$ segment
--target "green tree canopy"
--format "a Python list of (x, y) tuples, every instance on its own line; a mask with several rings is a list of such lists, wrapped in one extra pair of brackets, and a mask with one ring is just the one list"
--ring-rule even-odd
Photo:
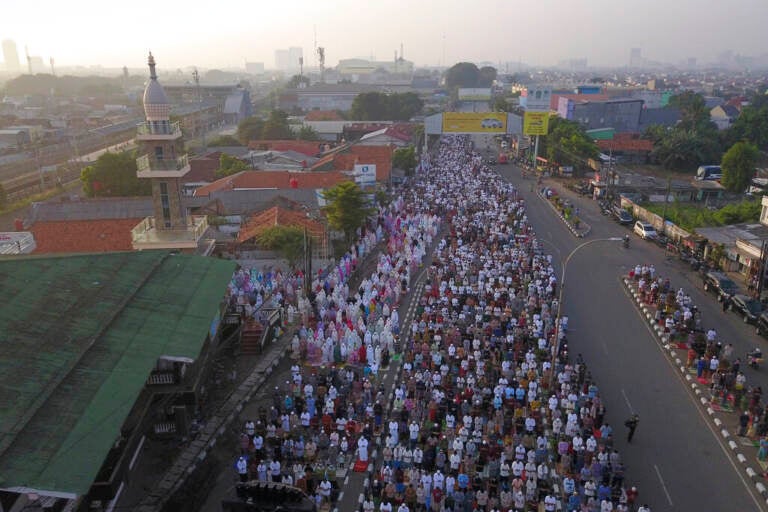
[(349, 114), (349, 118), (355, 120), (377, 120), (406, 121), (420, 112), (423, 107), (423, 101), (414, 93), (400, 93), (386, 94), (377, 92), (361, 93), (354, 99)]
[(243, 145), (247, 145), (252, 140), (257, 140), (261, 138), (265, 123), (261, 118), (253, 116), (245, 119), (239, 123), (237, 130), (237, 138), (241, 143)]
[(212, 139), (208, 143), (209, 146), (241, 146), (243, 145), (238, 138), (231, 135), (221, 135)]
[(287, 84), (288, 88), (298, 88), (303, 83), (305, 87), (310, 85), (310, 81), (307, 76), (299, 75), (293, 75)]
[(748, 187), (755, 172), (755, 167), (759, 157), (759, 150), (755, 145), (745, 142), (737, 142), (724, 154), (721, 164), (722, 174), (721, 184), (730, 191), (735, 192), (744, 192)]
[(278, 251), (288, 262), (292, 268), (302, 258), (304, 251), (305, 234), (302, 228), (294, 226), (273, 226), (264, 231), (256, 237), (257, 242), (263, 249)]
[(745, 106), (729, 131), (729, 136), (733, 141), (737, 141), (741, 140), (750, 142), (763, 150), (768, 150), (768, 96), (764, 93), (758, 93), (750, 100), (750, 104)]
[(480, 75), (480, 71), (475, 64), (467, 62), (459, 62), (447, 70), (445, 80), (446, 87), (450, 89), (461, 88), (471, 88), (477, 86)]
[(222, 153), (220, 157), (219, 166), (218, 170), (214, 173), (217, 178), (229, 176), (248, 169), (249, 167), (245, 162), (235, 157)]
[(323, 192), (323, 196), (327, 203), (323, 210), (328, 218), (329, 224), (335, 230), (344, 232), (347, 243), (351, 242), (356, 230), (364, 224), (367, 218), (373, 211), (369, 206), (364, 193), (355, 182), (345, 181)]
[(85, 167), (81, 172), (81, 179), (84, 191), (88, 197), (114, 197), (151, 195), (151, 182), (147, 179), (140, 179), (136, 177), (137, 168), (135, 154), (131, 152), (123, 152), (119, 153), (107, 152), (101, 155), (93, 165)]
[(557, 116), (551, 116), (549, 123), (549, 134), (541, 138), (543, 145), (543, 153), (549, 161), (565, 165), (581, 166), (586, 165), (587, 159), (596, 158), (600, 152), (593, 140), (589, 138), (583, 128), (576, 122), (564, 119)]
[(678, 125), (680, 129), (689, 131), (712, 130), (717, 128), (710, 122), (710, 113), (706, 106), (703, 96), (692, 91), (685, 91), (682, 93), (671, 97), (669, 101), (669, 106), (679, 108), (681, 112), (681, 119)]
[(294, 137), (288, 122), (288, 114), (282, 110), (276, 109), (271, 111), (269, 116), (264, 125), (261, 135), (262, 138), (268, 140), (276, 140), (293, 139)]
[(307, 125), (302, 125), (298, 131), (296, 136), (298, 140), (312, 141), (316, 141), (320, 140), (320, 137), (316, 130), (312, 127)]
[(482, 88), (491, 87), (494, 81), (497, 77), (497, 71), (495, 67), (489, 66), (483, 66), (478, 71), (478, 77), (477, 81), (476, 86)]
[(8, 201), (8, 197), (6, 192), (5, 189), (1, 183), (0, 184), (0, 210), (4, 209), (7, 205)]
[(651, 155), (653, 159), (668, 169), (694, 172), (699, 165), (718, 161), (720, 157), (720, 145), (716, 134), (706, 135), (689, 130), (684, 130), (676, 127), (666, 133), (659, 143), (655, 143), (654, 149)]
[(392, 161), (393, 168), (394, 167), (405, 170), (409, 175), (413, 172), (416, 166), (417, 162), (415, 148), (414, 146), (407, 146), (409, 147), (396, 149), (393, 154)]

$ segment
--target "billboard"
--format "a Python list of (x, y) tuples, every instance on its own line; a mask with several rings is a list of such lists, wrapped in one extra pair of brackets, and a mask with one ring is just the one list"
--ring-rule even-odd
[(523, 129), (523, 133), (526, 135), (546, 135), (548, 131), (549, 112), (534, 112), (526, 111), (524, 116)]
[(358, 185), (362, 186), (371, 185), (375, 184), (376, 180), (376, 164), (363, 164), (365, 165), (356, 164), (354, 167), (354, 173), (355, 181)]
[(491, 97), (491, 88), (458, 88), (458, 99), (461, 101), (490, 101)]
[(526, 92), (525, 99), (525, 107), (526, 111), (550, 111), (551, 93), (551, 88), (544, 86), (529, 86)]
[(476, 112), (445, 112), (443, 115), (443, 133), (506, 133), (506, 126), (507, 114), (503, 112), (488, 112), (484, 113)]

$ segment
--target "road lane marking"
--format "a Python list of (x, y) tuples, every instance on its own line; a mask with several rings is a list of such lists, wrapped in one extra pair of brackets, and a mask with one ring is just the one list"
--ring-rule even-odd
[[(751, 498), (759, 510), (766, 510), (765, 505), (754, 494), (755, 486), (750, 486), (736, 462), (729, 451), (715, 431), (711, 423), (707, 419), (702, 408), (698, 407), (695, 401), (695, 396), (688, 393), (686, 393), (693, 403), (695, 409), (698, 413), (707, 429), (708, 429), (721, 449)], [(672, 369), (675, 369), (672, 362), (666, 355), (663, 348), (656, 342), (656, 335), (647, 322), (643, 321), (643, 324), (653, 340), (655, 345), (662, 354), (663, 358)], [(685, 383), (681, 374), (674, 370), (673, 373), (678, 378), (681, 383)], [(623, 287), (625, 295), (632, 301), (632, 296), (627, 288)], [(637, 306), (634, 301), (632, 305)], [(636, 306), (635, 311), (639, 312)]]
[(673, 504), (671, 497), (667, 488), (665, 484), (659, 469), (657, 465), (653, 464), (656, 472), (667, 499), (670, 506), (672, 508)]
[(624, 389), (622, 387), (621, 392), (623, 397), (627, 405), (630, 412), (630, 413), (634, 413), (634, 410), (632, 406)]

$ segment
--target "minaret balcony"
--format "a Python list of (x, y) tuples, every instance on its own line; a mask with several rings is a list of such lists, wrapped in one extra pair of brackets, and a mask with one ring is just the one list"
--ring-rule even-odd
[(131, 230), (132, 242), (134, 250), (159, 249), (196, 249), (208, 227), (207, 216), (192, 215), (187, 217), (187, 226), (175, 229), (163, 228), (158, 228), (155, 217), (147, 217)]
[(177, 158), (170, 158), (164, 159), (153, 157), (146, 155), (137, 158), (137, 178), (181, 178), (189, 172), (190, 167), (187, 154), (185, 154)]
[(136, 140), (140, 141), (165, 140), (175, 140), (181, 138), (182, 134), (179, 122), (146, 122), (138, 124), (137, 128), (137, 133)]

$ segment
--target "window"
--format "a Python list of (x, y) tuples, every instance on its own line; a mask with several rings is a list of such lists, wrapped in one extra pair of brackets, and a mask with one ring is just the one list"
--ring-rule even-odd
[(160, 198), (162, 210), (163, 220), (164, 225), (167, 229), (171, 227), (171, 221), (170, 206), (167, 182), (160, 182), (159, 186), (160, 190)]

